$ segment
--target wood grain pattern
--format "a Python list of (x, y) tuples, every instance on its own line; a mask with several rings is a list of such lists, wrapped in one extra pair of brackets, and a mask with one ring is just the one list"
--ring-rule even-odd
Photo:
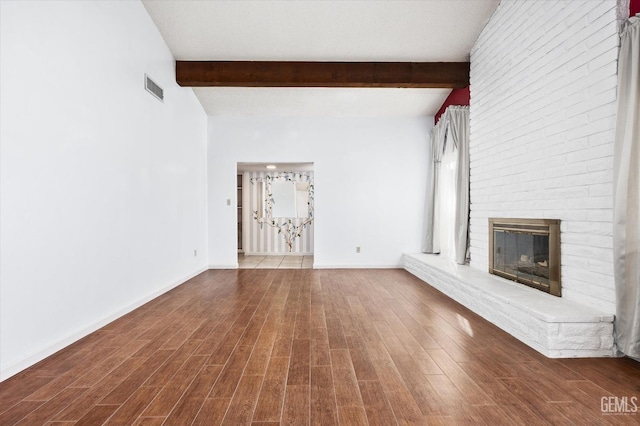
[(282, 417), (282, 424), (287, 425), (309, 425), (310, 421), (310, 385), (299, 385), (297, 386), (287, 386)]
[(259, 422), (270, 422), (279, 421), (281, 417), (285, 393), (285, 389), (289, 359), (284, 357), (271, 358), (271, 359), (265, 375), (262, 387), (254, 414), (253, 420)]
[(311, 368), (311, 393), (310, 398), (311, 425), (316, 424), (325, 425), (337, 423), (337, 408), (335, 396), (334, 385), (332, 378), (331, 366), (315, 366)]
[(548, 359), (402, 270), (251, 270), (207, 271), (0, 384), (0, 425), (217, 425), (222, 424), (266, 426), (281, 424), (380, 425), (412, 424), (471, 425), (597, 424), (601, 425), (640, 424), (640, 412), (622, 416), (603, 415), (600, 404), (603, 397), (640, 397), (640, 365), (631, 359)]
[(187, 87), (211, 87), (218, 86), (241, 87), (380, 87), (403, 88), (463, 88), (469, 85), (469, 62), (312, 62), (290, 61), (180, 61), (176, 62), (176, 80), (179, 85)]

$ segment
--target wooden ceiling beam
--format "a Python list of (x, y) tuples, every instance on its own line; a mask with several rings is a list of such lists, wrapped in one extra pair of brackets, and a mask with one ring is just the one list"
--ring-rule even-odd
[(463, 88), (469, 86), (469, 62), (303, 62), (281, 61), (176, 61), (176, 81), (180, 86), (191, 87), (341, 87), (420, 88)]

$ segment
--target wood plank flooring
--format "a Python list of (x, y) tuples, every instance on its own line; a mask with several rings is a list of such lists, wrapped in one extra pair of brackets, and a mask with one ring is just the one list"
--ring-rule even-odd
[(0, 425), (161, 425), (242, 425), (265, 426), (283, 424), (308, 425), (513, 425), (613, 425), (640, 424), (640, 413), (603, 412), (601, 403), (640, 396), (640, 364), (627, 358), (549, 360), (403, 270), (268, 270), (246, 269), (206, 272), (0, 384)]

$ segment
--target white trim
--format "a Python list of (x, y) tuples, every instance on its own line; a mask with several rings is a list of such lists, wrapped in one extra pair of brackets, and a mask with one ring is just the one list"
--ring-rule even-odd
[(99, 329), (150, 301), (180, 285), (207, 270), (207, 268), (201, 268), (194, 272), (184, 277), (122, 309), (80, 330), (18, 362), (0, 371), (0, 382), (1, 382), (28, 368), (51, 355)]
[(237, 269), (239, 268), (239, 264), (237, 263), (235, 264), (229, 264), (223, 265), (225, 264), (218, 265), (209, 264), (208, 269), (212, 270), (225, 269)]

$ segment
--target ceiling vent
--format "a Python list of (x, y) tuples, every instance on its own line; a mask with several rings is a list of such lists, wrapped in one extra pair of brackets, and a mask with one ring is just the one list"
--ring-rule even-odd
[(164, 98), (163, 89), (150, 78), (145, 73), (145, 89), (154, 96), (162, 102)]

